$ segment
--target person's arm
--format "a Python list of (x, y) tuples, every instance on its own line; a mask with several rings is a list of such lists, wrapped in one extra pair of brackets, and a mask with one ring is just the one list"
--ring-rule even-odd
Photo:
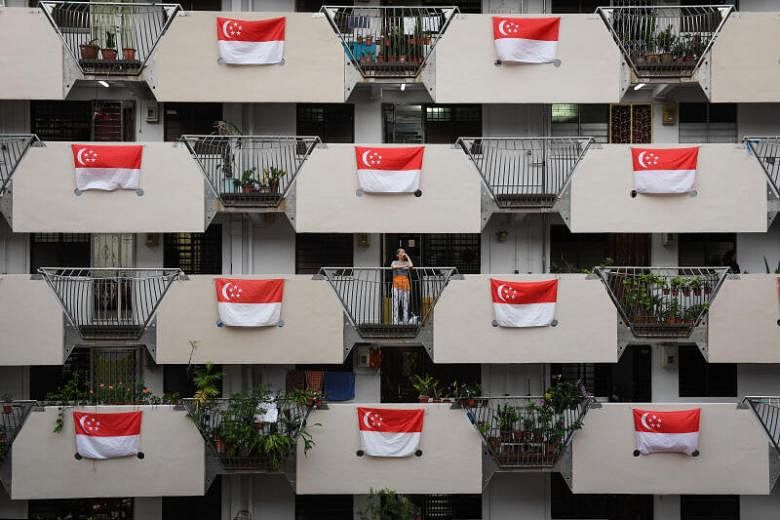
[(411, 259), (407, 253), (405, 256), (405, 257), (409, 265), (408, 264), (409, 269), (413, 269), (414, 267), (414, 265)]

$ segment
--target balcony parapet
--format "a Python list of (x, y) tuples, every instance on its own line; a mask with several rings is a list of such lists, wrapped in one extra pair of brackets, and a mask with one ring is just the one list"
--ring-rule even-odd
[[(202, 171), (210, 188), (225, 210), (246, 210), (287, 211), (287, 207), (293, 208), (294, 182), (304, 163), (321, 141), (317, 136), (255, 136), (233, 135), (184, 135), (181, 139)], [(288, 217), (294, 221), (294, 212), (288, 212)], [(288, 201), (284, 208), (279, 208), (283, 201)]]
[(605, 22), (634, 76), (631, 83), (669, 83), (691, 80), (700, 70), (699, 79), (706, 94), (710, 96), (709, 79), (710, 53), (712, 46), (728, 17), (734, 10), (734, 6), (700, 5), (696, 6), (650, 6), (600, 7), (596, 10)]
[(94, 2), (81, 2), (41, 0), (40, 7), (59, 36), (67, 53), (83, 75), (102, 76), (139, 76), (161, 38), (182, 8), (179, 4)]
[(248, 396), (202, 400), (196, 399), (183, 399), (187, 413), (200, 432), (206, 444), (207, 473), (206, 480), (207, 489), (218, 474), (257, 474), (270, 473), (283, 474), (294, 486), (295, 476), (296, 443), (302, 438), (306, 453), (313, 445), (312, 438), (306, 430), (307, 420), (315, 404), (313, 398), (310, 404), (288, 396), (265, 396), (254, 395)]
[(328, 281), (342, 304), (345, 313), (344, 336), (344, 354), (345, 360), (356, 344), (363, 343), (387, 345), (422, 345), (433, 359), (433, 328), (431, 323), (433, 309), (450, 280), (462, 278), (455, 267), (415, 267), (406, 275), (394, 276), (392, 268), (323, 267), (317, 276)]
[(457, 143), (470, 159), (481, 176), (487, 195), (482, 197), (482, 222), (484, 227), (494, 212), (550, 212), (569, 184), (570, 177), (592, 143), (593, 138), (541, 137), (477, 138), (469, 137), (460, 137)]
[(184, 275), (180, 269), (134, 268), (89, 268), (44, 267), (37, 269), (54, 293), (64, 312), (66, 319), (64, 349), (65, 360), (77, 345), (123, 344), (128, 345), (144, 344), (152, 357), (156, 358), (156, 335), (154, 317), (158, 307), (174, 280)]
[(670, 267), (666, 268), (630, 267), (597, 267), (594, 271), (604, 284), (619, 313), (618, 328), (618, 357), (629, 344), (644, 343), (696, 343), (705, 358), (707, 358), (707, 317), (710, 306), (721, 287), (729, 271), (729, 267)]

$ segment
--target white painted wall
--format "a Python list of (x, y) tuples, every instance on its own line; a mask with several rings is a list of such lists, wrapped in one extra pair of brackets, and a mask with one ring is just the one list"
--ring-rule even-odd
[[(549, 224), (550, 218), (542, 215), (502, 214), (494, 214), (482, 234), (482, 245), (481, 249), (482, 273), (515, 273), (519, 274), (544, 272), (548, 270), (546, 247), (544, 242), (549, 233)], [(500, 242), (498, 233), (503, 231), (507, 232), (506, 241)]]

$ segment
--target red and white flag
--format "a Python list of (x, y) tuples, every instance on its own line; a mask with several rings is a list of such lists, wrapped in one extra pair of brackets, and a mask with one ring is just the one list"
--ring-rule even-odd
[(113, 145), (71, 144), (74, 162), (76, 187), (78, 191), (93, 190), (111, 191), (119, 189), (135, 190), (139, 188), (143, 147), (142, 145)]
[(655, 411), (639, 409), (633, 409), (633, 417), (635, 426), (637, 450), (644, 455), (655, 453), (684, 453), (692, 456), (698, 449), (698, 443), (700, 428), (700, 408), (687, 410), (673, 411)]
[(655, 149), (631, 147), (633, 168), (635, 176), (635, 190), (639, 193), (662, 194), (685, 193), (692, 191), (694, 187), (697, 166), (699, 147)]
[(551, 325), (554, 319), (557, 296), (558, 280), (553, 280), (525, 282), (514, 282), (491, 279), (491, 292), (494, 310), (495, 322), (502, 327), (538, 327)]
[(223, 325), (230, 326), (256, 327), (277, 325), (281, 319), (284, 279), (267, 279), (261, 280), (216, 278), (215, 283), (220, 320)]
[(105, 459), (123, 457), (139, 454), (140, 449), (140, 442), (142, 415), (141, 411), (117, 413), (94, 413), (73, 411), (73, 418), (76, 440), (77, 453), (83, 458), (96, 459)]
[(285, 31), (286, 19), (282, 17), (270, 19), (251, 21), (228, 18), (217, 17), (217, 33), (219, 53), (221, 62), (227, 64), (277, 64), (282, 62), (284, 51)]
[(404, 457), (413, 455), (418, 450), (423, 424), (424, 409), (410, 409), (370, 408), (358, 407), (357, 409), (362, 448), (366, 455), (378, 457)]
[(355, 146), (358, 179), (360, 187), (364, 192), (385, 193), (398, 193), (415, 192), (419, 190), (425, 146), (383, 148)]
[(493, 20), (494, 39), (498, 60), (502, 62), (533, 63), (548, 63), (555, 60), (557, 53), (559, 37), (560, 17), (541, 17), (523, 18), (501, 17), (495, 16)]

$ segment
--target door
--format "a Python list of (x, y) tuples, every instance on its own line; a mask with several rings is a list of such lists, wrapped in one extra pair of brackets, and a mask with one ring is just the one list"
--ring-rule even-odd
[(611, 105), (609, 119), (609, 142), (617, 144), (639, 144), (650, 143), (652, 140), (652, 105), (646, 104), (639, 104), (635, 105)]
[(381, 348), (382, 365), (381, 370), (381, 388), (380, 394), (382, 403), (406, 403), (418, 401), (418, 394), (412, 386), (412, 377), (416, 375), (423, 377), (428, 375), (438, 380), (438, 397), (447, 397), (451, 385), (455, 382), (462, 384), (480, 384), (481, 378), (481, 366), (477, 364), (434, 364), (422, 346), (418, 347), (385, 347)]

